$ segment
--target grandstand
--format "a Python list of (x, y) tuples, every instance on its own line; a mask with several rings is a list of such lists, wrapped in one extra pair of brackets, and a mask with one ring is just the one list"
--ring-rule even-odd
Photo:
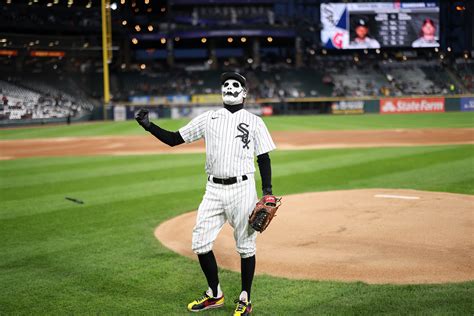
[(290, 113), (326, 113), (337, 100), (368, 99), (408, 96), (443, 96), (448, 98), (474, 93), (474, 69), (471, 30), (472, 20), (465, 18), (473, 11), (470, 3), (460, 7), (441, 2), (438, 20), (444, 23), (439, 48), (384, 47), (380, 49), (338, 50), (326, 47), (321, 34), (321, 1), (276, 1), (271, 0), (247, 1), (228, 0), (216, 1), (171, 0), (167, 1), (111, 1), (112, 48), (113, 57), (109, 66), (111, 103), (104, 105), (100, 2), (84, 0), (61, 2), (10, 0), (0, 8), (0, 84), (2, 103), (1, 116), (2, 126), (20, 120), (32, 124), (36, 119), (45, 123), (49, 117), (56, 120), (102, 118), (105, 114), (113, 115), (114, 106), (131, 107), (129, 112), (138, 106), (219, 106), (216, 97), (220, 92), (218, 78), (221, 71), (234, 70), (244, 73), (248, 79), (250, 92), (248, 102), (258, 107), (274, 107), (273, 114)]

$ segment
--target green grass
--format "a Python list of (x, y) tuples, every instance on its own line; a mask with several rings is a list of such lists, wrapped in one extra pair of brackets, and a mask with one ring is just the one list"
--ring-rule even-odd
[[(352, 130), (406, 128), (453, 128), (474, 127), (474, 112), (451, 112), (447, 113), (419, 114), (369, 115), (352, 115), (342, 116), (330, 115), (308, 116), (278, 116), (265, 118), (265, 122), (270, 130), (290, 131), (295, 130)], [(62, 125), (26, 128), (0, 129), (0, 139), (14, 139), (80, 136), (127, 135), (142, 135), (146, 133), (134, 120), (123, 122), (101, 122), (74, 124), (70, 126)], [(155, 122), (166, 129), (175, 130), (186, 124), (188, 120), (183, 119), (177, 120), (162, 119)]]
[[(184, 307), (206, 287), (199, 263), (178, 255), (163, 247), (153, 236), (153, 229), (163, 221), (197, 207), (203, 194), (206, 181), (203, 168), (204, 154), (112, 157), (34, 158), (0, 162), (0, 314), (137, 314), (188, 315)], [(474, 145), (452, 146), (323, 150), (309, 151), (280, 151), (272, 154), (275, 193), (285, 195), (299, 192), (359, 188), (404, 188), (474, 194)], [(398, 315), (414, 314), (433, 315), (473, 315), (474, 282), (426, 285), (370, 285), (363, 283), (325, 282), (293, 280), (257, 275), (254, 284), (253, 298), (256, 315), (366, 315), (375, 314)], [(240, 275), (223, 269), (219, 275), (228, 300), (224, 309), (206, 313), (210, 315), (230, 315), (233, 308), (231, 301), (240, 291)], [(81, 205), (64, 200), (66, 195), (80, 199), (86, 203)]]

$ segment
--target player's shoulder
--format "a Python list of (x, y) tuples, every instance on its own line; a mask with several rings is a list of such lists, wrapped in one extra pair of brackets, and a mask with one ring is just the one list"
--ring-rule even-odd
[(246, 110), (244, 110), (245, 112), (245, 116), (246, 116), (248, 121), (251, 122), (252, 122), (256, 125), (254, 126), (260, 126), (265, 125), (264, 121), (263, 120), (260, 116)]
[(209, 117), (213, 115), (216, 111), (214, 110), (209, 110), (207, 111), (206, 111), (198, 115), (196, 118), (204, 119)]
[(250, 118), (254, 119), (255, 120), (261, 119), (259, 118), (261, 117), (251, 112), (244, 108), (244, 109), (241, 110), (243, 114)]

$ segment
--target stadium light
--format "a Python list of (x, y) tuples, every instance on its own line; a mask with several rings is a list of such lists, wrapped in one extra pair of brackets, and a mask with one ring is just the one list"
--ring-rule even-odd
[(253, 63), (253, 59), (252, 58), (248, 58), (247, 61), (247, 63), (252, 64)]
[(240, 39), (242, 43), (244, 43), (248, 40), (244, 37), (240, 37), (242, 38)]
[(447, 47), (447, 51), (450, 52), (451, 52), (451, 47)]
[(144, 0), (144, 2), (147, 6), (148, 5), (150, 1), (148, 0)]
[(48, 4), (45, 6), (50, 7), (54, 4), (50, 3), (46, 3)]
[(271, 37), (267, 37), (267, 41), (270, 42), (274, 41), (273, 40), (273, 38)]
[(116, 4), (115, 2), (111, 4), (110, 7), (112, 10), (116, 10), (118, 6), (117, 7), (117, 2)]
[(0, 43), (6, 43), (7, 41), (7, 39), (6, 38), (2, 38), (1, 40), (0, 38)]
[(138, 44), (138, 39), (136, 38), (132, 38), (132, 42), (134, 45)]
[(144, 70), (145, 68), (146, 70), (146, 65), (145, 64), (141, 64), (140, 67), (140, 69)]
[(154, 28), (152, 27), (154, 26), (150, 25), (148, 27), (148, 31), (151, 32), (152, 32)]
[(323, 49), (322, 52), (323, 55), (326, 55), (327, 54), (327, 50), (325, 49)]
[(160, 10), (161, 12), (165, 12), (166, 10), (165, 6), (164, 8), (163, 6)]
[(123, 26), (126, 26), (128, 22), (126, 21), (128, 20), (123, 20), (122, 23)]
[(180, 41), (180, 37), (176, 37), (173, 39), (177, 42)]
[(166, 38), (161, 38), (160, 40), (161, 44), (165, 44), (166, 42)]
[[(151, 7), (147, 9), (148, 14), (149, 13), (152, 12), (152, 8)], [(136, 10), (137, 13), (138, 8), (134, 10)]]
[(142, 31), (141, 30), (140, 24), (139, 26), (138, 23), (135, 27), (135, 30), (138, 32)]
[(120, 0), (121, 5), (124, 5), (125, 4), (125, 0)]
[(377, 48), (376, 50), (376, 54), (380, 54), (380, 49)]
[(467, 59), (468, 59), (469, 56), (468, 53), (464, 53), (464, 58)]
[(207, 41), (207, 40), (204, 36), (202, 39), (201, 37), (201, 42), (204, 43), (208, 42)]
[(436, 51), (434, 52), (438, 52), (439, 50), (437, 46), (434, 50)]
[(233, 38), (232, 37), (228, 37), (227, 39), (228, 43), (232, 43), (233, 42)]
[(93, 2), (89, 1), (86, 6), (86, 8), (91, 8), (92, 4), (92, 3)]

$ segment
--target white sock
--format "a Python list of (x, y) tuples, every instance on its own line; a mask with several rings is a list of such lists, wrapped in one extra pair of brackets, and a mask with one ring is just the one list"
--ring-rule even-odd
[(245, 302), (249, 303), (248, 302), (248, 293), (246, 291), (242, 291), (239, 297), (239, 300)]
[(209, 286), (208, 289), (206, 292), (209, 296), (215, 298), (219, 298), (223, 296), (223, 293), (220, 286), (220, 282), (218, 285), (217, 294), (217, 296), (213, 295), (214, 294), (211, 288)]

